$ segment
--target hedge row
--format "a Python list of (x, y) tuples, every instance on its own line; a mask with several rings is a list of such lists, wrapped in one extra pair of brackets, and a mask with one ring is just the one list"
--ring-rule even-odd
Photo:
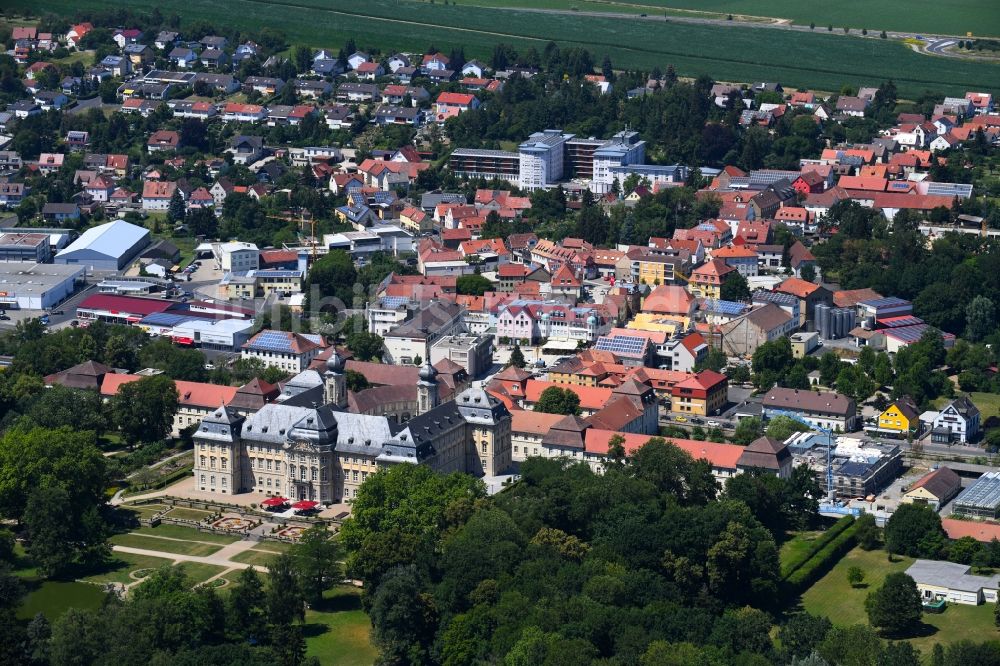
[(784, 579), (788, 591), (797, 593), (802, 591), (828, 572), (842, 557), (856, 545), (857, 522), (852, 520), (854, 524), (841, 532), (829, 542), (806, 563), (798, 568)]
[(810, 545), (809, 549), (805, 551), (796, 559), (787, 562), (782, 566), (781, 577), (786, 579), (841, 533), (850, 527), (856, 520), (851, 516), (844, 516), (838, 520), (818, 538)]

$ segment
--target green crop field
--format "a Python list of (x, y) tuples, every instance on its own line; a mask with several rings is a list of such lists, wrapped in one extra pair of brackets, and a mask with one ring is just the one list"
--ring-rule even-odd
[(902, 32), (964, 35), (969, 31), (978, 36), (1000, 36), (1000, 12), (994, 4), (980, 0), (950, 0), (946, 6), (932, 0), (885, 0), (875, 3), (865, 0), (847, 0), (835, 3), (804, 3), (792, 0), (511, 0), (459, 0), (459, 4), (506, 7), (534, 7), (564, 9), (576, 8), (580, 11), (644, 12), (652, 16), (676, 10), (786, 19), (800, 25), (815, 23), (818, 29), (825, 29), (830, 23), (838, 30), (846, 26), (858, 29), (898, 31)]
[[(599, 62), (606, 52), (618, 68), (653, 68), (673, 64), (680, 74), (688, 76), (708, 75), (719, 81), (779, 80), (785, 86), (837, 91), (844, 85), (874, 85), (892, 78), (903, 95), (916, 95), (928, 89), (940, 94), (960, 94), (969, 89), (995, 88), (1000, 80), (1000, 65), (921, 55), (896, 42), (828, 34), (824, 31), (796, 32), (736, 25), (703, 25), (555, 14), (398, 0), (371, 0), (361, 5), (344, 0), (192, 0), (184, 3), (183, 20), (190, 22), (201, 20), (249, 30), (267, 26), (284, 32), (292, 43), (336, 48), (352, 36), (360, 48), (377, 48), (381, 51), (465, 48), (466, 57), (488, 57), (495, 43), (506, 42), (518, 49), (535, 48), (540, 51), (553, 37), (562, 46), (588, 48)], [(70, 17), (81, 11), (123, 8), (146, 12), (163, 6), (156, 0), (12, 0), (7, 5), (17, 10), (52, 11)]]

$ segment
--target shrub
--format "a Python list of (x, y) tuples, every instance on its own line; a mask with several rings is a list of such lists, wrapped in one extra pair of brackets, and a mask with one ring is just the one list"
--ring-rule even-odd
[(798, 557), (789, 561), (782, 565), (782, 577), (786, 578), (792, 573), (804, 564), (809, 561), (812, 557), (841, 533), (850, 527), (856, 522), (852, 516), (844, 516), (835, 523), (822, 534), (811, 544), (809, 548)]
[(785, 583), (789, 592), (796, 593), (803, 590), (828, 572), (856, 543), (856, 525), (852, 525), (840, 533), (823, 547), (808, 561), (802, 565), (785, 578)]

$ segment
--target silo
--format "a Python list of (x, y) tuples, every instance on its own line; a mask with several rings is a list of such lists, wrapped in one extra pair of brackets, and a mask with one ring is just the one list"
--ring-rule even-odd
[(831, 310), (832, 327), (831, 338), (835, 340), (842, 337), (843, 315), (839, 308)]
[(847, 325), (845, 332), (845, 337), (849, 335), (852, 330), (856, 327), (857, 323), (856, 318), (856, 314), (854, 310), (850, 308), (844, 308), (846, 317)]
[(828, 331), (829, 321), (829, 306), (825, 304), (817, 304), (814, 309), (817, 330), (819, 333), (821, 339), (829, 339)]

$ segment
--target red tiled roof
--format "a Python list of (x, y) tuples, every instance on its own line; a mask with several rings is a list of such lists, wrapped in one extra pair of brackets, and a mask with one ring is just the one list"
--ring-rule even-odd
[(579, 396), (581, 408), (594, 411), (601, 409), (612, 396), (612, 390), (603, 388), (559, 384), (552, 382), (530, 379), (525, 386), (525, 400), (529, 403), (536, 403), (545, 389), (553, 386), (571, 390)]
[(471, 105), (476, 96), (468, 93), (441, 92), (436, 100), (438, 104), (466, 106)]
[(791, 294), (801, 298), (805, 298), (820, 288), (817, 284), (798, 278), (790, 277), (777, 286), (774, 290), (779, 292)]
[[(189, 406), (207, 408), (214, 408), (231, 402), (238, 391), (237, 387), (179, 380), (174, 381), (178, 394), (178, 403), (183, 406)], [(143, 379), (138, 375), (116, 374), (106, 374), (101, 386), (101, 394), (105, 396), (112, 396), (117, 394), (123, 384), (134, 382)]]

